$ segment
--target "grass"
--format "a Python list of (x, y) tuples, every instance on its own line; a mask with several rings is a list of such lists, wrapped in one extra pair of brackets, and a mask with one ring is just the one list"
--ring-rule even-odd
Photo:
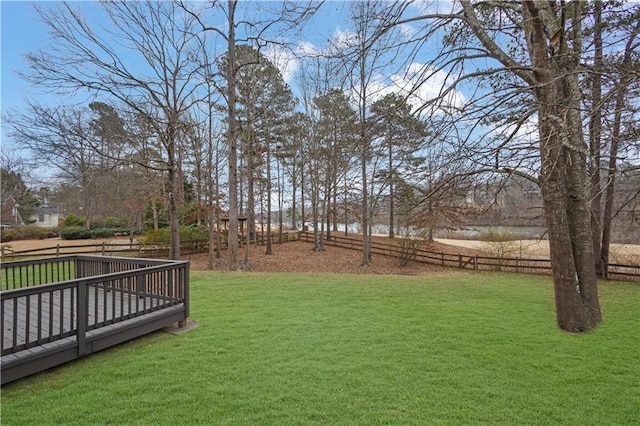
[(605, 320), (595, 331), (582, 335), (565, 334), (556, 328), (551, 279), (520, 274), (456, 272), (426, 276), (268, 274), (192, 272), (192, 315), (200, 327), (178, 337), (160, 332), (2, 388), (2, 424), (300, 424), (636, 424), (640, 418), (640, 285), (628, 283), (603, 283), (600, 290)]

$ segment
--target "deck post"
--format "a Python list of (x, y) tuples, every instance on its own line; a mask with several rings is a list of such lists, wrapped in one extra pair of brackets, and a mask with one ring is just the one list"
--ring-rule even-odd
[(136, 290), (138, 297), (143, 298), (144, 298), (145, 288), (145, 277), (144, 273), (143, 273), (136, 276)]
[(86, 352), (86, 335), (88, 318), (87, 293), (86, 282), (82, 280), (78, 282), (77, 293), (77, 323), (76, 328), (77, 332), (78, 356), (83, 356)]
[(184, 320), (180, 321), (178, 324), (179, 327), (186, 327), (187, 325), (189, 314), (189, 278), (190, 280), (189, 273), (189, 262), (181, 270), (182, 272), (179, 276), (181, 277), (179, 285), (181, 285), (183, 289), (182, 293), (184, 302), (185, 312)]

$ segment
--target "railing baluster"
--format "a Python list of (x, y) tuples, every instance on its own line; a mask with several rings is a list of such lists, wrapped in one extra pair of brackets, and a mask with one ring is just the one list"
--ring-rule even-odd
[(134, 277), (129, 277), (128, 284), (127, 301), (128, 305), (127, 316), (128, 318), (131, 317), (131, 308), (132, 310), (131, 303), (131, 296), (132, 294)]
[(99, 301), (97, 289), (94, 286), (93, 290), (94, 310), (94, 326), (96, 329), (99, 325)]
[(108, 302), (105, 285), (101, 288), (103, 289), (99, 289), (97, 285), (93, 285), (94, 291), (99, 292), (100, 290), (102, 295), (103, 315), (103, 324), (107, 324)]
[(17, 345), (17, 341), (18, 335), (17, 336), (18, 328), (17, 326), (18, 322), (18, 298), (14, 298), (13, 301), (13, 315), (12, 346), (16, 347), (15, 346)]
[(112, 304), (111, 311), (111, 320), (112, 324), (115, 320), (116, 316), (116, 301), (115, 294), (116, 296), (115, 285), (115, 281), (111, 281), (111, 288), (110, 286), (111, 292), (110, 290)]
[(31, 297), (30, 295), (25, 297), (26, 301), (25, 304), (26, 309), (25, 328), (25, 345), (29, 344), (30, 338), (30, 327), (31, 305), (30, 301)]
[(53, 291), (48, 293), (49, 297), (49, 321), (48, 338), (50, 338), (54, 334), (53, 330), (53, 326), (54, 314), (53, 316), (54, 308), (54, 293)]
[(37, 339), (38, 343), (40, 343), (42, 339), (42, 293), (38, 293), (38, 299), (37, 297), (38, 303), (38, 334)]
[(120, 281), (120, 290), (119, 294), (120, 304), (120, 319), (123, 319), (124, 315), (124, 293), (125, 295), (124, 288), (124, 282), (121, 278)]
[(74, 323), (77, 303), (77, 292), (75, 287), (71, 287), (70, 304), (70, 314), (69, 329), (71, 333), (75, 330), (75, 321)]
[(59, 334), (57, 335), (62, 336), (64, 333), (64, 303), (64, 289), (60, 289), (60, 294), (59, 301), (60, 299), (60, 303), (59, 317), (60, 315), (59, 324)]

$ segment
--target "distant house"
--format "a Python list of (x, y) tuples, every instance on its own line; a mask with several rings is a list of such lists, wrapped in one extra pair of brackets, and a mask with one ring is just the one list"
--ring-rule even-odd
[(24, 222), (18, 210), (19, 206), (14, 197), (10, 195), (11, 196), (6, 197), (2, 197), (0, 201), (1, 204), (0, 209), (0, 219), (2, 228), (11, 228), (25, 225)]
[(36, 207), (33, 213), (29, 219), (35, 226), (44, 227), (57, 227), (63, 219), (62, 215), (59, 208), (55, 207)]

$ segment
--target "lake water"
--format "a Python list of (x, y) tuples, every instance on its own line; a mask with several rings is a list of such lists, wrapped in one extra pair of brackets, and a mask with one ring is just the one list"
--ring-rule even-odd
[[(514, 239), (546, 239), (546, 227), (517, 227), (495, 226), (468, 226), (460, 229), (439, 229), (434, 231), (434, 238), (480, 240), (489, 233), (507, 234)], [(372, 234), (388, 235), (388, 225), (377, 224), (372, 226)], [(361, 228), (360, 224), (348, 224), (346, 230), (350, 233), (361, 233)], [(345, 224), (337, 224), (338, 232), (344, 232), (345, 228)], [(421, 233), (417, 230), (414, 230), (409, 234), (414, 235)], [(312, 223), (307, 224), (309, 230), (313, 229)], [(402, 230), (401, 235), (406, 234)]]

